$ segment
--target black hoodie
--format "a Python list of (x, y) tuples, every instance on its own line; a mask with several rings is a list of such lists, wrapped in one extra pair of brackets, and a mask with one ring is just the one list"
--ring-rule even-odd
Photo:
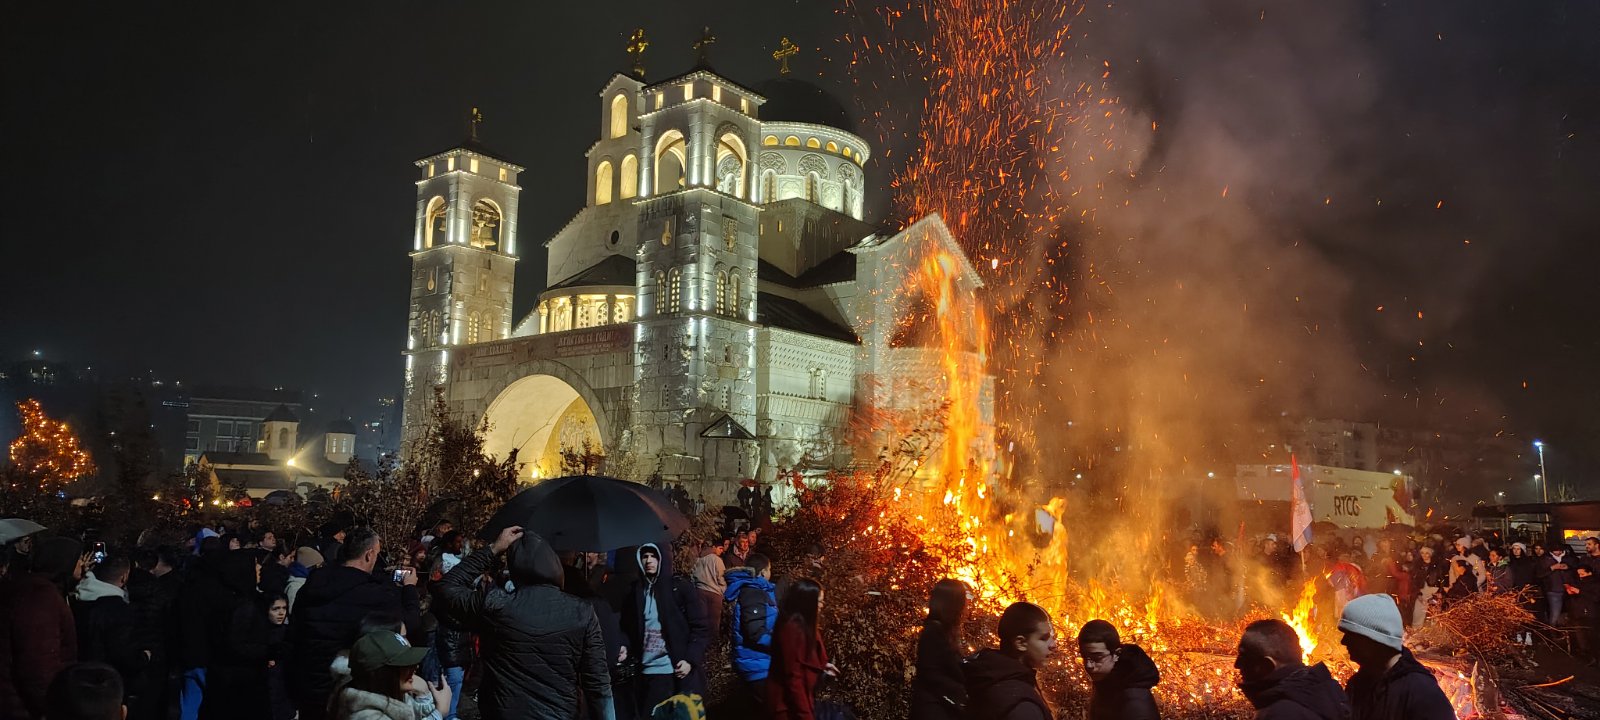
[[(643, 659), (646, 630), (646, 596), (653, 598), (670, 665), (687, 660), (693, 664), (690, 627), (687, 615), (679, 606), (672, 588), (672, 569), (670, 551), (650, 543), (636, 549), (630, 554), (638, 573), (636, 582), (621, 613), (621, 626), (628, 640), (628, 657)], [(647, 547), (656, 549), (659, 559), (658, 570), (654, 576), (645, 575), (641, 553)]]
[(1240, 684), (1240, 689), (1257, 709), (1256, 720), (1347, 720), (1350, 716), (1349, 704), (1342, 689), (1322, 662), (1310, 667), (1299, 665), (1280, 668), (1262, 680)]
[(485, 675), (479, 697), (481, 715), (487, 720), (511, 717), (608, 719), (615, 718), (605, 648), (599, 623), (589, 603), (561, 591), (564, 571), (555, 553), (540, 536), (527, 532), (506, 551), (515, 592), (498, 588), (480, 589), (476, 579), (495, 568), (496, 558), (487, 548), (467, 556), (441, 580), (434, 590), (450, 620), (459, 622), (481, 634)]
[(1370, 672), (1364, 668), (1351, 677), (1345, 687), (1351, 707), (1353, 720), (1455, 720), (1454, 709), (1429, 670), (1415, 659), (1409, 650), (1402, 650), (1400, 657), (1394, 666), (1385, 671)]
[(1159, 720), (1159, 714), (1151, 690), (1159, 681), (1159, 672), (1147, 654), (1136, 645), (1124, 644), (1118, 648), (1116, 663), (1106, 677), (1094, 683), (1089, 712), (1089, 720)]
[(975, 720), (1048, 720), (1054, 716), (1038, 691), (1035, 672), (1018, 659), (995, 649), (985, 649), (967, 658), (961, 665), (969, 698), (968, 715)]

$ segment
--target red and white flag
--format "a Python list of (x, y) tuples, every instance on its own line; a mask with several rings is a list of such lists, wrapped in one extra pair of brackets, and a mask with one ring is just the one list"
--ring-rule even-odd
[(1296, 457), (1291, 453), (1292, 483), (1293, 481), (1292, 498), (1291, 542), (1293, 550), (1297, 553), (1301, 552), (1312, 540), (1312, 512), (1302, 484), (1301, 475)]

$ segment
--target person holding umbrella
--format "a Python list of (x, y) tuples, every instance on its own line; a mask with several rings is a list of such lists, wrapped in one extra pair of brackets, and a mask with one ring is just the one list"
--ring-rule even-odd
[[(483, 635), (485, 677), (479, 699), (482, 716), (491, 720), (508, 717), (587, 718), (591, 720), (615, 720), (616, 715), (602, 630), (593, 610), (584, 600), (561, 592), (565, 573), (558, 557), (544, 539), (517, 526), (504, 527), (490, 545), (463, 558), (434, 589), (446, 615)], [(493, 569), (503, 554), (514, 589), (510, 593), (498, 587), (479, 589), (476, 580)]]

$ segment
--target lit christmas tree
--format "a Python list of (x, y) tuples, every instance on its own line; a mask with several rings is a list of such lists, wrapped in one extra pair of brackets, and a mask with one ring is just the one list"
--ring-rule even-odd
[(30, 399), (17, 403), (23, 432), (9, 445), (9, 456), (14, 470), (21, 478), (34, 484), (34, 489), (43, 494), (53, 493), (75, 480), (94, 473), (95, 466), (88, 452), (82, 448), (78, 439), (66, 422), (50, 418), (37, 401)]

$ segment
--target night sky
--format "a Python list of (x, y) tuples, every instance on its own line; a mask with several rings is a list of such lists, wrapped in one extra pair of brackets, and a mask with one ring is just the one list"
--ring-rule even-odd
[[(919, 108), (919, 83), (904, 81), (859, 94), (840, 37), (873, 23), (841, 15), (833, 2), (656, 2), (65, 3), (15, 4), (3, 29), (6, 248), (12, 253), (0, 266), (0, 360), (42, 351), (46, 358), (120, 369), (145, 369), (186, 382), (299, 387), (355, 413), (400, 388), (415, 191), (412, 161), (460, 141), (469, 107), (482, 108), (482, 141), (524, 167), (516, 315), (527, 312), (545, 277), (540, 244), (581, 208), (586, 149), (600, 133), (599, 88), (627, 63), (621, 47), (635, 26), (649, 32), (648, 80), (665, 79), (692, 66), (691, 43), (706, 23), (716, 32), (713, 66), (734, 80), (752, 86), (777, 75), (770, 53), (784, 35), (803, 47), (794, 69), (838, 94), (862, 121), (854, 130), (880, 147), (867, 171), (880, 187), (911, 143), (876, 117), (881, 107)], [(1343, 69), (1372, 82), (1362, 112), (1311, 108), (1338, 121), (1303, 124), (1282, 139), (1326, 150), (1325, 160), (1372, 190), (1317, 220), (1295, 220), (1308, 237), (1328, 239), (1325, 269), (1346, 278), (1337, 314), (1364, 354), (1392, 359), (1418, 332), (1369, 315), (1380, 304), (1427, 310), (1429, 351), (1426, 365), (1382, 374), (1374, 417), (1450, 398), (1524, 436), (1543, 436), (1567, 468), (1600, 468), (1600, 292), (1600, 5), (1587, 0), (1529, 3), (1473, 2), (1338, 3), (1343, 24), (1324, 24), (1316, 3), (1220, 3), (1169, 13), (1169, 2), (1127, 2), (1092, 8), (1080, 21), (1086, 54), (1114, 59), (1121, 100), (1142, 115), (1181, 127), (1198, 96), (1245, 113), (1262, 97), (1259, 133), (1269, 137), (1279, 125), (1270, 100), (1297, 77), (1258, 52), (1269, 41), (1288, 43), (1307, 68), (1295, 91), (1313, 97)], [(1469, 240), (1470, 263), (1448, 258)], [(1396, 243), (1408, 232), (1440, 243)], [(1327, 97), (1342, 101), (1349, 89), (1329, 87)], [(1396, 199), (1360, 211), (1378, 195)]]

